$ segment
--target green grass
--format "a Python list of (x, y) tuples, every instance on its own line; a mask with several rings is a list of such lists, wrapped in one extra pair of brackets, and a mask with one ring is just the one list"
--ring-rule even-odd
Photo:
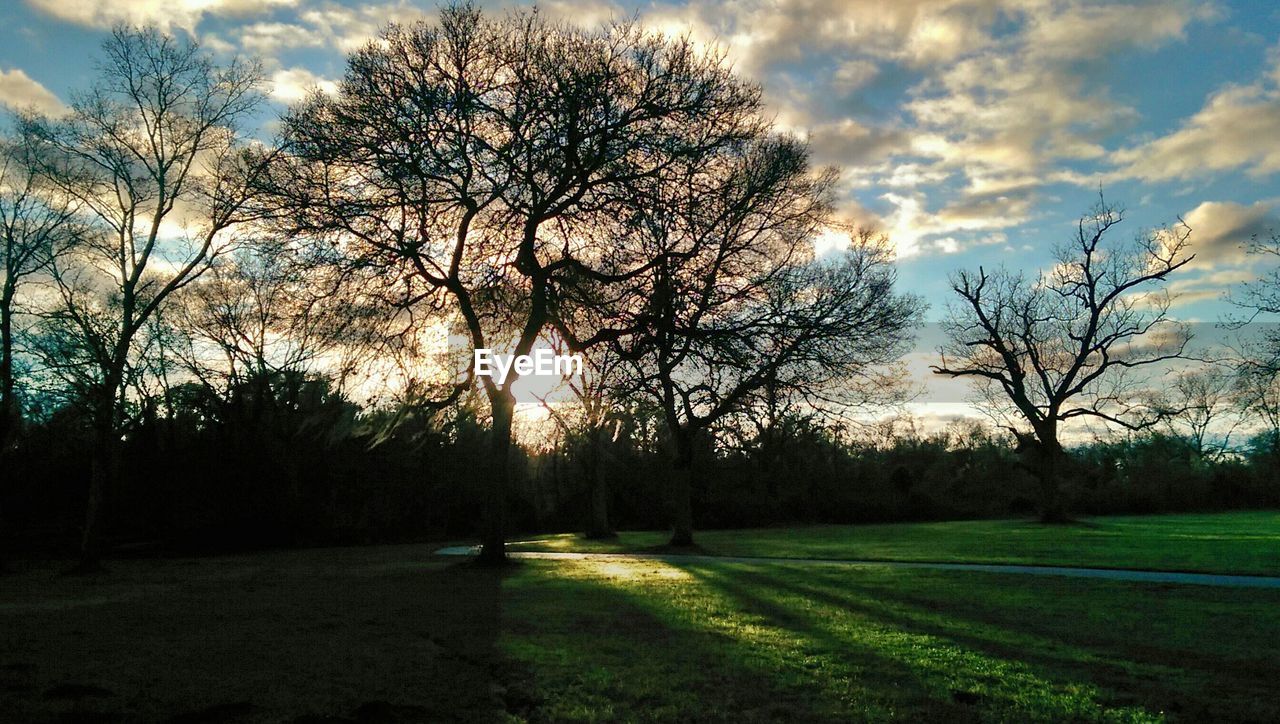
[(500, 572), (433, 558), (426, 546), (387, 546), (194, 559), (115, 561), (104, 575), (87, 578), (60, 578), (51, 566), (30, 564), (0, 580), (0, 709), (11, 720), (101, 719), (286, 721), (301, 716), (370, 720), (575, 721), (818, 721), (883, 720), (1027, 721), (1278, 720), (1280, 713), (1273, 682), (1280, 679), (1280, 591), (1163, 585), (961, 572), (712, 563), (686, 564), (625, 560), (529, 561)]
[[(1010, 520), (705, 531), (695, 533), (695, 540), (706, 553), (717, 555), (900, 561), (1008, 563), (1268, 575), (1280, 575), (1280, 511), (1209, 514), (1090, 518), (1071, 525), (1047, 526), (1035, 522)], [(622, 532), (615, 541), (590, 541), (571, 534), (546, 536), (516, 545), (512, 549), (599, 552), (651, 551), (667, 541), (666, 532)]]

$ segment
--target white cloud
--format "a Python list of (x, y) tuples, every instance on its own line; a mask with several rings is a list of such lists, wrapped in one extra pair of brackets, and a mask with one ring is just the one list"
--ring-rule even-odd
[(298, 14), (298, 21), (309, 28), (309, 32), (324, 40), (325, 44), (345, 52), (351, 52), (359, 49), (378, 34), (389, 22), (407, 22), (417, 19), (437, 17), (434, 13), (427, 13), (422, 9), (409, 7), (403, 4), (363, 5), (354, 8), (328, 3), (321, 7), (304, 10)]
[(242, 15), (263, 12), (274, 8), (293, 6), (298, 0), (27, 0), (34, 8), (54, 17), (89, 27), (106, 28), (118, 23), (138, 24), (155, 24), (165, 29), (178, 28), (193, 31), (203, 16), (207, 14)]
[(325, 42), (325, 38), (303, 25), (284, 22), (263, 22), (246, 25), (239, 30), (239, 46), (246, 52), (262, 56), (271, 56), (284, 49), (302, 47), (311, 47), (322, 46)]
[(1201, 109), (1172, 133), (1114, 154), (1113, 160), (1119, 168), (1116, 175), (1150, 181), (1197, 178), (1216, 171), (1243, 168), (1252, 176), (1263, 176), (1280, 171), (1280, 92), (1280, 78), (1264, 78), (1253, 84), (1229, 86), (1214, 93)]
[(294, 103), (306, 97), (312, 90), (317, 89), (326, 93), (337, 93), (337, 82), (319, 76), (304, 68), (295, 67), (276, 71), (271, 78), (272, 85), (271, 96), (284, 103)]
[(1253, 271), (1246, 269), (1230, 269), (1209, 273), (1204, 273), (1192, 278), (1183, 277), (1169, 282), (1168, 289), (1174, 307), (1183, 307), (1202, 302), (1223, 299), (1229, 288), (1255, 280), (1257, 276)]
[(1030, 25), (1025, 36), (1025, 45), (1029, 52), (1036, 55), (1061, 59), (1097, 58), (1117, 49), (1131, 47), (1155, 48), (1172, 40), (1185, 39), (1188, 26), (1194, 22), (1215, 20), (1220, 13), (1215, 4), (1190, 0), (1174, 0), (1170, 2), (1141, 2), (1098, 4), (1068, 4), (1058, 13), (1033, 13), (1028, 15)]
[(58, 115), (66, 111), (66, 107), (57, 97), (38, 82), (28, 76), (20, 69), (4, 70), (0, 68), (0, 104), (7, 106), (13, 110), (33, 109), (40, 113), (51, 115)]
[(1204, 269), (1243, 264), (1247, 261), (1246, 245), (1254, 235), (1262, 236), (1280, 230), (1280, 221), (1274, 208), (1263, 202), (1246, 205), (1234, 202), (1206, 201), (1185, 213), (1183, 219), (1192, 232), (1190, 239), (1196, 258), (1192, 266)]
[(813, 128), (810, 133), (809, 142), (816, 161), (820, 163), (833, 163), (848, 166), (854, 166), (877, 162), (894, 153), (906, 150), (910, 141), (906, 130), (864, 126), (851, 118)]
[(963, 197), (935, 211), (928, 209), (926, 194), (919, 192), (906, 194), (890, 192), (879, 197), (895, 207), (883, 220), (884, 227), (899, 257), (908, 257), (927, 251), (957, 253), (977, 244), (1006, 244), (1008, 236), (998, 230), (1017, 226), (1030, 218), (1033, 197), (1029, 193), (970, 197)]

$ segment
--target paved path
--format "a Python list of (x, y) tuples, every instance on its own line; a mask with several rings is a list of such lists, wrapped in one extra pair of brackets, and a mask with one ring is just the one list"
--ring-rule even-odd
[[(1155, 571), (1144, 570), (1002, 564), (921, 562), (789, 558), (635, 553), (582, 553), (560, 552), (509, 551), (507, 556), (520, 559), (577, 560), (610, 560), (658, 561), (672, 563), (722, 563), (781, 564), (811, 566), (874, 567), (973, 571), (1031, 575), (1043, 575), (1139, 582), (1202, 585), (1223, 587), (1280, 588), (1280, 577)], [(464, 556), (477, 555), (479, 546), (455, 546), (438, 549), (435, 553), (439, 555)]]

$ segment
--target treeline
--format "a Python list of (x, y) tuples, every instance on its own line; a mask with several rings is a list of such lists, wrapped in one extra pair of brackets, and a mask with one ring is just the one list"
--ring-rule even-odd
[[(484, 481), (475, 475), (475, 462), (488, 450), (490, 431), (477, 404), (460, 403), (445, 410), (400, 414), (391, 435), (385, 433), (395, 412), (362, 410), (321, 379), (283, 374), (247, 384), (221, 399), (194, 384), (173, 389), (168, 410), (144, 412), (124, 443), (123, 465), (108, 492), (107, 539), (115, 551), (223, 551), (257, 547), (469, 539), (477, 535)], [(767, 434), (741, 438), (726, 430), (723, 443), (696, 460), (693, 510), (702, 527), (749, 527), (804, 523), (888, 522), (1033, 515), (1038, 511), (1038, 481), (1008, 437), (966, 420), (933, 434), (916, 433), (911, 419), (898, 419), (854, 435), (812, 419), (790, 417)], [(1279, 450), (1266, 435), (1238, 456), (1204, 455), (1187, 436), (1155, 433), (1120, 442), (1101, 442), (1076, 448), (1063, 490), (1071, 510), (1089, 514), (1177, 512), (1280, 505)], [(623, 529), (666, 527), (670, 519), (660, 504), (671, 469), (660, 418), (639, 413), (628, 422), (626, 434), (608, 440), (593, 471), (581, 440), (569, 435), (515, 456), (507, 517), (516, 533), (591, 530), (593, 474), (608, 478), (607, 524)], [(71, 405), (30, 426), (9, 460), (12, 476), (3, 493), (3, 506), (12, 548), (73, 553), (78, 543), (90, 465), (91, 423)]]

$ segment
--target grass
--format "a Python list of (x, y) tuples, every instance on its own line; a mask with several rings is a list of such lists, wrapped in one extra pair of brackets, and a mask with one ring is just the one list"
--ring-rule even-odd
[[(1009, 520), (842, 526), (812, 526), (791, 528), (703, 531), (694, 535), (702, 553), (737, 556), (904, 561), (1002, 563), (1269, 575), (1280, 575), (1280, 511), (1251, 511), (1213, 514), (1109, 517), (1088, 518), (1072, 525), (1047, 526), (1034, 522)], [(522, 542), (512, 549), (599, 552), (651, 551), (667, 542), (666, 532), (622, 532), (616, 540), (591, 541), (572, 534), (545, 536)]]
[(382, 546), (189, 559), (115, 561), (98, 577), (64, 578), (48, 565), (28, 564), (0, 581), (0, 711), (13, 720), (302, 721), (822, 721), (883, 720), (1031, 721), (1280, 720), (1273, 682), (1280, 679), (1280, 590), (1213, 588), (960, 572), (716, 562), (692, 564), (618, 560), (528, 561), (499, 572), (435, 558), (426, 546)]

